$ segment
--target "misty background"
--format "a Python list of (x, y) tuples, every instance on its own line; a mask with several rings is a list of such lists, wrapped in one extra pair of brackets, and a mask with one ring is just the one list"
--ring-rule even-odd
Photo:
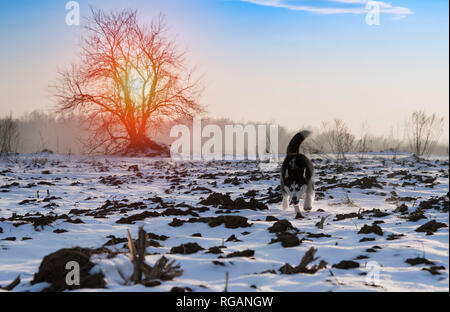
[[(320, 127), (315, 127), (305, 124), (294, 131), (278, 124), (279, 153), (283, 155), (290, 140), (298, 131), (307, 129), (313, 132), (312, 136), (302, 146), (303, 152), (310, 153), (338, 153), (337, 147), (332, 144), (337, 142), (336, 133), (344, 138), (343, 147), (345, 153), (392, 152), (397, 153), (402, 152), (415, 153), (414, 149), (411, 145), (411, 129), (409, 125), (410, 120), (405, 120), (403, 124), (392, 125), (389, 135), (379, 135), (372, 133), (365, 122), (361, 122), (360, 131), (355, 132), (350, 129), (344, 120), (330, 120), (324, 121)], [(86, 121), (81, 115), (72, 115), (58, 116), (51, 112), (35, 111), (17, 118), (6, 116), (0, 118), (0, 132), (7, 120), (13, 121), (17, 131), (13, 136), (12, 141), (11, 152), (29, 154), (38, 153), (47, 150), (57, 154), (70, 154), (79, 155), (86, 154), (87, 150), (84, 145), (89, 136), (86, 125)], [(449, 155), (449, 143), (443, 138), (444, 126), (443, 122), (440, 129), (438, 124), (432, 133), (430, 149), (426, 154), (433, 155)], [(192, 121), (185, 120), (166, 124), (163, 128), (149, 132), (150, 137), (156, 141), (169, 145), (178, 138), (170, 138), (170, 131), (173, 126), (181, 123), (191, 128), (191, 143), (192, 141)], [(250, 122), (246, 123), (236, 122), (227, 118), (202, 118), (202, 128), (209, 124), (217, 125), (222, 129), (223, 137), (225, 133), (225, 125), (241, 124), (244, 126), (249, 124), (258, 125), (264, 124), (268, 125), (276, 123), (268, 122)], [(247, 154), (247, 135), (245, 141), (245, 151)], [(210, 138), (202, 138), (203, 144)], [(269, 127), (267, 127), (267, 133), (269, 133)]]

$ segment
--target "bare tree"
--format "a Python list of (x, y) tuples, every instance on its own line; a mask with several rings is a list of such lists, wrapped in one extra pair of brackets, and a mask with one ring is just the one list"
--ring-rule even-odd
[(175, 42), (169, 39), (166, 27), (162, 17), (152, 21), (150, 25), (143, 25), (138, 22), (136, 11), (128, 10), (108, 13), (92, 9), (92, 15), (85, 27), (79, 64), (73, 64), (70, 69), (61, 72), (58, 83), (54, 88), (60, 113), (78, 112), (88, 116), (88, 126), (92, 133), (89, 145), (91, 152), (117, 153), (124, 150), (141, 152), (162, 147), (149, 138), (149, 132), (156, 129), (169, 120), (191, 117), (195, 113), (202, 110), (197, 100), (200, 93), (198, 80), (193, 79), (192, 72), (184, 67), (184, 54), (179, 51)]
[(0, 155), (8, 155), (12, 153), (16, 153), (18, 148), (19, 136), (18, 126), (17, 122), (13, 119), (11, 115), (5, 118), (0, 119)]
[(349, 129), (343, 120), (335, 119), (331, 124), (331, 125), (325, 122), (323, 124), (323, 128), (325, 129), (324, 136), (326, 138), (326, 142), (330, 150), (335, 153), (338, 160), (346, 160), (346, 154), (353, 151), (355, 146), (355, 136), (351, 134)]
[(360, 137), (358, 140), (356, 144), (356, 148), (359, 153), (361, 153), (360, 158), (362, 159), (366, 153), (370, 152), (371, 148), (373, 145), (373, 141), (371, 137), (370, 138), (369, 129), (366, 121), (361, 126), (360, 133)]
[(439, 118), (434, 114), (428, 116), (425, 112), (421, 111), (413, 112), (410, 118), (406, 123), (406, 130), (408, 138), (408, 142), (410, 147), (414, 154), (418, 156), (429, 155), (436, 144), (443, 130), (444, 118)]

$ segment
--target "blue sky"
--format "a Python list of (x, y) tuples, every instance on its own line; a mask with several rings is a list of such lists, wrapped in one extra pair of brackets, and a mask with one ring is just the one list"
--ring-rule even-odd
[[(195, 66), (202, 76), (205, 89), (202, 101), (213, 115), (230, 117), (239, 120), (271, 120), (295, 129), (305, 125), (318, 126), (322, 120), (345, 119), (356, 130), (363, 121), (368, 122), (373, 132), (388, 132), (392, 126), (399, 125), (413, 110), (422, 109), (448, 117), (448, 1), (439, 0), (427, 1), (386, 1), (381, 3), (382, 12), (379, 26), (366, 25), (365, 0), (321, 0), (315, 1), (293, 0), (118, 0), (79, 0), (82, 16), (89, 15), (89, 6), (106, 9), (137, 8), (144, 23), (162, 12), (181, 46), (187, 49), (189, 63)], [(47, 89), (55, 80), (57, 69), (76, 61), (81, 28), (65, 25), (65, 1), (45, 0), (0, 0), (0, 64), (3, 69), (0, 73), (0, 115), (11, 112), (18, 115), (37, 109), (47, 109), (53, 105)]]

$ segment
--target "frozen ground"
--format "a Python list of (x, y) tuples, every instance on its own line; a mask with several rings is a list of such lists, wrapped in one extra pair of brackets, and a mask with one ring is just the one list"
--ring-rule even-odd
[[(280, 210), (279, 164), (237, 161), (231, 162), (174, 162), (163, 159), (29, 155), (0, 162), (0, 286), (6, 286), (20, 274), (21, 282), (14, 291), (41, 291), (49, 284), (29, 285), (43, 257), (62, 248), (80, 247), (97, 248), (103, 247), (115, 253), (94, 255), (91, 259), (96, 265), (93, 270), (105, 274), (106, 291), (167, 291), (175, 287), (188, 287), (194, 291), (223, 291), (226, 272), (230, 272), (229, 291), (449, 291), (449, 198), (449, 158), (421, 160), (405, 155), (395, 161), (385, 155), (371, 155), (361, 160), (356, 156), (341, 164), (317, 156), (313, 157), (316, 170), (316, 201), (312, 212), (306, 214), (304, 219), (295, 219), (294, 209)], [(135, 238), (140, 224), (149, 233), (154, 234), (145, 260), (152, 266), (162, 255), (177, 262), (184, 271), (184, 275), (155, 287), (134, 286), (126, 281), (133, 269), (124, 240), (128, 228)], [(283, 274), (288, 265), (297, 266), (305, 253), (311, 247), (317, 248), (316, 260), (309, 265), (309, 269), (324, 259), (328, 265), (314, 273)], [(204, 249), (190, 254), (171, 253), (171, 248), (187, 243), (196, 243)], [(288, 220), (295, 229), (271, 233), (270, 229), (278, 220)], [(237, 222), (217, 225), (220, 216), (242, 216)], [(229, 257), (233, 252), (251, 250), (241, 256)], [(315, 225), (325, 216), (323, 230)], [(418, 228), (426, 224), (425, 232), (416, 232)]]

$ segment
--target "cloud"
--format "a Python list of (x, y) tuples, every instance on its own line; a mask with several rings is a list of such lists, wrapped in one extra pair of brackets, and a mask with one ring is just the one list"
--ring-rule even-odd
[(247, 2), (263, 6), (281, 8), (296, 11), (302, 11), (325, 15), (336, 14), (367, 14), (368, 10), (365, 6), (370, 2), (377, 4), (381, 13), (391, 14), (394, 15), (394, 19), (401, 19), (413, 13), (410, 9), (405, 7), (395, 6), (389, 3), (380, 1), (360, 0), (331, 0), (321, 1), (328, 5), (320, 5), (316, 4), (312, 5), (305, 5), (301, 3), (306, 1), (292, 0), (239, 0), (243, 2)]

